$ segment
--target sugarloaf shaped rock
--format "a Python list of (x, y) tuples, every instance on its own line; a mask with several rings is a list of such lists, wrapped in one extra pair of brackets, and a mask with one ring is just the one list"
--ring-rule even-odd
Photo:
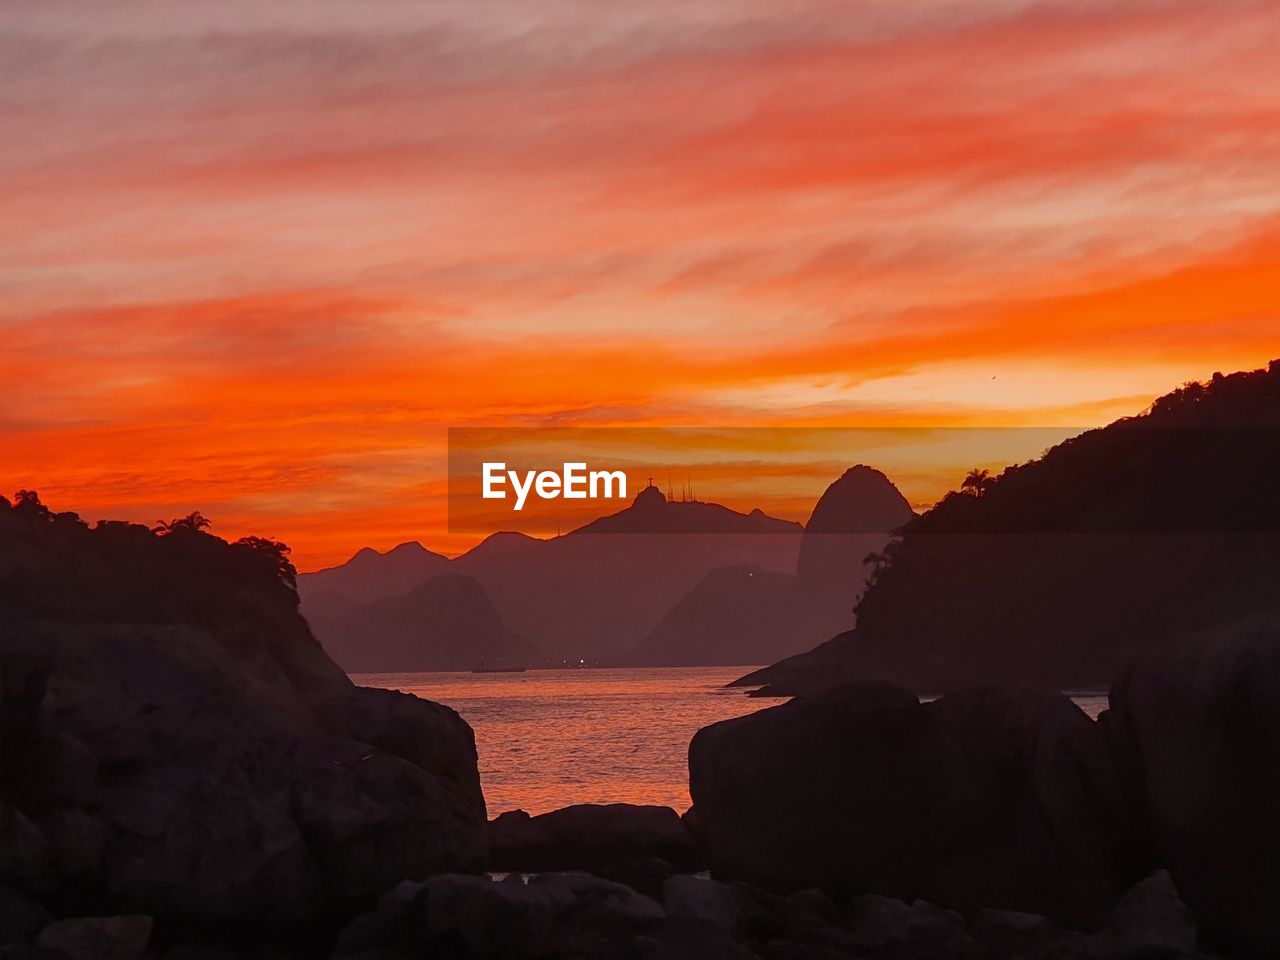
[(708, 573), (688, 594), (679, 600), (624, 662), (642, 665), (696, 665), (768, 663), (811, 648), (814, 644), (852, 625), (852, 609), (864, 587), (869, 569), (867, 557), (885, 548), (890, 532), (913, 517), (909, 504), (883, 473), (862, 465), (851, 468), (828, 487), (817, 503), (800, 539), (796, 573), (772, 571), (749, 564), (722, 567)]
[(824, 491), (805, 526), (797, 563), (797, 573), (804, 579), (818, 581), (860, 581), (866, 557), (884, 545), (886, 535), (910, 521), (914, 514), (907, 500), (882, 472), (865, 465), (857, 465), (850, 468)]
[(835, 481), (830, 484), (819, 499), (805, 525), (806, 532), (816, 534), (872, 533), (890, 532), (910, 520), (914, 515), (909, 503), (888, 477), (881, 471), (866, 465), (859, 464), (849, 468)]

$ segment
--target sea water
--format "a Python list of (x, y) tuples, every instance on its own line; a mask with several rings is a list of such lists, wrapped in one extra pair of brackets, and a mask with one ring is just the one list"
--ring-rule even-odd
[[(572, 804), (618, 802), (667, 805), (682, 811), (689, 806), (687, 752), (691, 736), (702, 726), (776, 705), (780, 700), (748, 697), (742, 688), (725, 688), (725, 684), (755, 668), (740, 667), (535, 670), (519, 673), (401, 673), (352, 675), (357, 684), (395, 689), (446, 704), (456, 710), (475, 730), (481, 778), (490, 816), (518, 808), (535, 814)], [(1105, 696), (1082, 694), (1072, 697), (1093, 718), (1106, 706)]]

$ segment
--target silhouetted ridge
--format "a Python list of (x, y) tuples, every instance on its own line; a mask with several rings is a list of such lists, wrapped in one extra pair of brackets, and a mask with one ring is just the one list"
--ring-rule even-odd
[(857, 609), (858, 627), (813, 650), (739, 681), (768, 684), (768, 694), (808, 693), (848, 680), (883, 679), (933, 693), (970, 683), (995, 681), (1062, 689), (1103, 688), (1126, 657), (1147, 644), (1280, 605), (1274, 586), (1280, 573), (1280, 504), (1273, 492), (1280, 471), (1280, 362), (1266, 370), (1215, 377), (1207, 384), (1192, 383), (1156, 401), (1148, 412), (1068, 440), (1033, 462), (1008, 468), (996, 478), (974, 478), (967, 491), (948, 494), (936, 507), (906, 525), (900, 538), (887, 548)]
[(648, 486), (638, 493), (629, 507), (616, 513), (600, 518), (572, 531), (572, 535), (612, 533), (654, 534), (751, 533), (799, 533), (802, 528), (796, 523), (771, 517), (757, 509), (746, 515), (719, 504), (693, 500), (672, 501), (667, 499), (656, 486)]
[(317, 596), (332, 595), (354, 602), (365, 602), (404, 594), (417, 585), (451, 570), (448, 557), (428, 550), (416, 541), (408, 541), (382, 553), (370, 547), (362, 548), (345, 564), (302, 575), (299, 579), (299, 588), (306, 602)]

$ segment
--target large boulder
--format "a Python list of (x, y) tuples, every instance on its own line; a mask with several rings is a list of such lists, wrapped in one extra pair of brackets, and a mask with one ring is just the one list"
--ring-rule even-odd
[(1111, 688), (1110, 709), (1101, 717), (1124, 768), (1132, 774), (1132, 788), (1160, 863), (1166, 867), (1211, 943), (1232, 948), (1280, 949), (1280, 632), (1276, 616), (1200, 635), (1130, 665)]
[(502, 871), (531, 871), (596, 870), (648, 857), (658, 858), (677, 870), (700, 869), (703, 858), (675, 811), (669, 807), (619, 804), (579, 804), (536, 816), (518, 810), (502, 814), (489, 824), (490, 869)]
[(784, 891), (818, 885), (838, 897), (872, 892), (908, 901), (922, 899), (961, 911), (986, 907), (1042, 914), (1069, 925), (1095, 929), (1106, 922), (1113, 904), (1138, 875), (1124, 839), (1128, 831), (1119, 780), (1100, 729), (1064, 696), (988, 687), (963, 691), (924, 705), (910, 692), (881, 683), (841, 687), (811, 700), (800, 700), (701, 729), (690, 745), (690, 787), (695, 806), (690, 820), (708, 852), (714, 874)]
[(40, 748), (22, 785), (24, 813), (4, 812), (2, 827), (23, 842), (10, 850), (5, 880), (39, 892), (44, 862), (57, 874), (57, 897), (65, 909), (109, 913), (144, 913), (163, 919), (236, 925), (303, 925), (370, 901), (403, 877), (420, 878), (443, 870), (477, 870), (482, 868), (485, 814), (472, 731), (452, 710), (404, 695), (355, 687), (314, 648), (295, 657), (289, 670), (265, 652), (233, 651), (204, 629), (179, 625), (39, 624), (0, 634), (0, 663), (30, 664), (33, 647), (44, 656), (34, 740)]

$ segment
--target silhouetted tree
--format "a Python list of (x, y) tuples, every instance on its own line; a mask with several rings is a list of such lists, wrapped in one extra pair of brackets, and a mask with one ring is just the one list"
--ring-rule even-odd
[(51, 518), (51, 511), (40, 500), (38, 493), (33, 490), (22, 489), (17, 491), (14, 496), (13, 509), (23, 515), (47, 519)]
[(961, 485), (961, 489), (979, 497), (983, 496), (994, 483), (994, 480), (987, 469), (972, 469), (966, 476)]
[(185, 530), (196, 531), (209, 527), (212, 523), (197, 510), (183, 517), (168, 521), (160, 521), (152, 528), (152, 532), (162, 536)]
[(291, 548), (286, 544), (275, 539), (252, 536), (247, 536), (236, 541), (232, 546), (247, 549), (258, 555), (268, 558), (273, 564), (276, 575), (291, 587), (296, 587), (297, 570), (288, 558)]
[(1280, 364), (1268, 370), (1231, 374), (1183, 387), (1155, 401), (1149, 414), (1120, 420), (1056, 445), (1039, 458), (992, 476), (972, 470), (963, 485), (906, 526), (901, 546), (879, 570), (858, 603), (856, 628), (838, 654), (820, 663), (825, 671), (838, 658), (860, 677), (877, 676), (908, 686), (941, 690), (974, 683), (1007, 682), (1053, 688), (1106, 686), (1134, 651), (1178, 635), (1274, 610), (1280, 557), (1280, 503), (1270, 494), (1280, 463)]

